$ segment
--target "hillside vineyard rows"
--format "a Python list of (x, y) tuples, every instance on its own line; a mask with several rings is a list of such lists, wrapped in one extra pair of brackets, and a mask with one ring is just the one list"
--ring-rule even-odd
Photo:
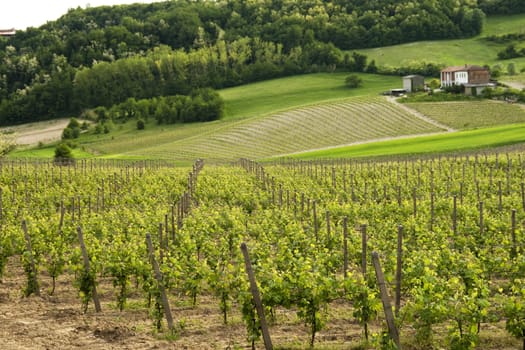
[[(229, 166), (210, 166), (199, 160), (192, 168), (177, 168), (166, 162), (124, 162), (85, 160), (66, 167), (47, 162), (7, 161), (0, 162), (0, 271), (5, 279), (15, 261), (21, 261), (28, 280), (22, 293), (34, 299), (39, 294), (61, 293), (54, 280), (70, 279), (78, 292), (78, 308), (93, 316), (92, 303), (99, 280), (111, 280), (114, 287), (114, 300), (101, 299), (104, 314), (109, 301), (125, 315), (130, 297), (141, 299), (139, 310), (151, 315), (151, 331), (166, 332), (169, 325), (176, 334), (175, 345), (196, 329), (207, 334), (206, 324), (183, 324), (187, 312), (204, 300), (213, 300), (225, 324), (244, 323), (246, 332), (235, 344), (263, 346), (240, 248), (242, 241), (247, 245), (271, 331), (279, 328), (283, 313), (297, 315), (294, 327), (307, 330), (299, 340), (292, 334), (274, 339), (274, 345), (286, 347), (292, 339), (302, 345), (330, 343), (336, 348), (351, 339), (367, 338), (377, 346), (388, 346), (381, 301), (370, 256), (372, 251), (378, 252), (394, 307), (402, 345), (410, 344), (416, 348), (498, 348), (503, 343), (516, 347), (523, 339), (525, 272), (525, 188), (525, 157), (520, 153), (431, 158), (420, 160), (307, 162), (283, 161), (263, 165), (243, 159)], [(155, 261), (160, 265), (161, 283), (156, 280), (145, 240), (148, 232), (152, 239)], [(166, 291), (176, 325), (165, 324), (162, 291)], [(334, 322), (354, 330), (354, 337), (347, 333), (315, 338), (319, 334), (329, 335)], [(503, 338), (490, 338), (495, 328)], [(81, 246), (85, 245), (88, 262), (84, 261)], [(45, 281), (52, 289), (39, 288)]]
[[(161, 143), (155, 142), (158, 146), (148, 147), (152, 142), (145, 138), (140, 141), (142, 146), (137, 147), (136, 137), (131, 135), (129, 139), (111, 141), (100, 148), (93, 147), (95, 151), (114, 153), (123, 153), (133, 149), (129, 154), (165, 159), (176, 158), (190, 161), (199, 157), (204, 157), (209, 160), (222, 160), (233, 161), (241, 157), (261, 158), (319, 148), (339, 146), (344, 144), (391, 137), (438, 132), (444, 131), (380, 97), (358, 97), (335, 103), (315, 105), (288, 111), (284, 111), (265, 118), (254, 118), (226, 124), (219, 128), (205, 130), (197, 136), (189, 138), (183, 135), (167, 137), (155, 134), (150, 136), (158, 140), (160, 136), (167, 141)], [(321, 126), (318, 120), (323, 120)], [(133, 147), (129, 148), (132, 141)]]

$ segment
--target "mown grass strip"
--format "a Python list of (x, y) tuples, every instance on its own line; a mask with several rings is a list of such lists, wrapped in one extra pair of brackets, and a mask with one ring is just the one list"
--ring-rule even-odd
[(503, 146), (508, 145), (525, 142), (525, 124), (519, 124), (502, 126), (426, 136), (369, 143), (302, 153), (292, 155), (289, 157), (306, 160), (320, 158), (345, 158), (375, 156), (435, 153)]
[[(36, 148), (26, 149), (22, 149), (16, 150), (8, 154), (6, 157), (11, 158), (34, 158), (49, 159), (54, 157), (55, 150), (55, 146), (51, 146), (49, 147)], [(80, 148), (72, 149), (72, 156), (77, 159), (94, 158), (94, 155)]]

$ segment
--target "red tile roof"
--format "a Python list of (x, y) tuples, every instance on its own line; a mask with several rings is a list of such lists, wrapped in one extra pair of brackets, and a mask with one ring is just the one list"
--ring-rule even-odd
[(443, 72), (448, 72), (467, 71), (478, 71), (483, 70), (483, 71), (487, 70), (486, 68), (476, 65), (467, 65), (467, 64), (463, 66), (450, 66), (440, 71)]

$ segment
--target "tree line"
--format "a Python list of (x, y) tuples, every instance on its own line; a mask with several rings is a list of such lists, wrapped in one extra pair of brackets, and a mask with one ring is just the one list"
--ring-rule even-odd
[(0, 103), (0, 124), (14, 124), (80, 113), (83, 110), (102, 106), (107, 108), (122, 103), (130, 98), (145, 99), (161, 96), (190, 95), (196, 90), (206, 88), (220, 88), (288, 75), (303, 73), (334, 70), (340, 68), (356, 71), (363, 71), (367, 68), (366, 56), (357, 53), (345, 54), (333, 45), (317, 42), (285, 53), (281, 45), (259, 39), (243, 38), (229, 43), (221, 41), (215, 45), (189, 51), (162, 46), (154, 49), (142, 56), (134, 56), (111, 62), (101, 62), (89, 67), (75, 68), (68, 64), (65, 57), (54, 56), (53, 74), (41, 77), (37, 75), (32, 84), (19, 89), (12, 93)]
[(195, 89), (190, 95), (161, 96), (147, 99), (136, 100), (135, 98), (129, 98), (125, 101), (107, 108), (102, 106), (95, 108), (94, 112), (101, 128), (103, 128), (105, 123), (110, 121), (119, 122), (125, 122), (132, 119), (143, 121), (136, 125), (143, 125), (139, 129), (145, 128), (143, 122), (152, 117), (160, 124), (168, 124), (192, 122), (200, 122), (217, 120), (223, 115), (224, 109), (224, 102), (217, 92), (209, 88)]

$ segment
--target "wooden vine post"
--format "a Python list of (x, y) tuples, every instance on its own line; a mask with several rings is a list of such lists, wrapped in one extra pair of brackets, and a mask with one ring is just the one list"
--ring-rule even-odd
[(330, 224), (331, 226), (330, 219), (330, 211), (328, 210), (326, 210), (326, 226), (327, 238), (330, 239), (331, 235), (331, 229)]
[(483, 207), (483, 202), (481, 201), (480, 200), (478, 208), (479, 210), (479, 223), (480, 235), (481, 237), (484, 233), (484, 224)]
[(525, 210), (525, 186), (523, 182), (520, 185), (521, 192), (522, 206), (523, 210)]
[(0, 187), (0, 225), (1, 223), (1, 222), (3, 218), (3, 191)]
[(511, 238), (512, 244), (510, 253), (511, 259), (515, 258), (517, 257), (517, 253), (516, 232), (516, 209), (512, 209), (511, 216)]
[(22, 220), (22, 228), (24, 232), (24, 236), (26, 241), (26, 248), (29, 254), (29, 261), (31, 272), (30, 281), (27, 283), (32, 286), (31, 291), (27, 294), (34, 292), (36, 296), (40, 296), (40, 292), (37, 277), (37, 272), (34, 260), (31, 243), (31, 239), (28, 232), (26, 220)]
[(395, 317), (399, 317), (400, 304), (401, 300), (401, 290), (402, 268), (402, 244), (403, 226), (399, 224), (398, 229), (397, 252), (396, 280), (396, 284), (395, 307)]
[(413, 206), (413, 217), (415, 218), (417, 215), (417, 194), (416, 189), (414, 186), (412, 194)]
[(343, 274), (345, 279), (347, 278), (348, 272), (348, 230), (347, 228), (348, 218), (346, 215), (343, 219), (343, 260), (344, 258), (343, 267)]
[(161, 299), (163, 306), (164, 313), (167, 321), (169, 330), (173, 330), (174, 328), (173, 319), (168, 299), (165, 288), (164, 288), (162, 275), (158, 264), (154, 256), (154, 252), (153, 245), (151, 240), (151, 236), (148, 232), (146, 235), (146, 240), (150, 262), (154, 270), (154, 276), (158, 283), (159, 290), (161, 294)]
[(399, 350), (401, 349), (400, 345), (399, 334), (394, 321), (394, 317), (385, 281), (383, 272), (380, 265), (378, 252), (374, 251), (372, 254), (372, 260), (376, 274), (377, 282), (379, 287), (384, 311), (388, 329), (390, 337), (394, 342)]
[[(90, 272), (90, 263), (84, 240), (82, 231), (80, 227), (77, 227), (78, 238), (79, 240), (80, 246), (82, 253), (84, 265), (87, 274), (91, 273)], [(95, 284), (93, 284), (92, 294), (93, 300), (95, 307), (96, 312), (100, 312), (102, 311)]]
[(250, 284), (250, 288), (253, 298), (258, 316), (260, 322), (262, 335), (266, 350), (272, 350), (273, 348), (267, 323), (265, 317), (264, 310), (261, 299), (258, 287), (257, 286), (250, 259), (248, 249), (245, 243), (243, 242), (240, 247), (244, 257), (245, 263), (246, 271), (248, 275)]
[(318, 232), (318, 222), (317, 217), (316, 202), (314, 199), (312, 202), (313, 220), (314, 232), (316, 240), (317, 243), (319, 241)]
[(362, 223), (361, 228), (362, 248), (362, 272), (363, 276), (365, 276), (367, 271), (367, 244), (367, 225)]
[(453, 210), (452, 219), (453, 223), (452, 228), (454, 235), (454, 237), (457, 233), (457, 197), (455, 194), (453, 197)]

